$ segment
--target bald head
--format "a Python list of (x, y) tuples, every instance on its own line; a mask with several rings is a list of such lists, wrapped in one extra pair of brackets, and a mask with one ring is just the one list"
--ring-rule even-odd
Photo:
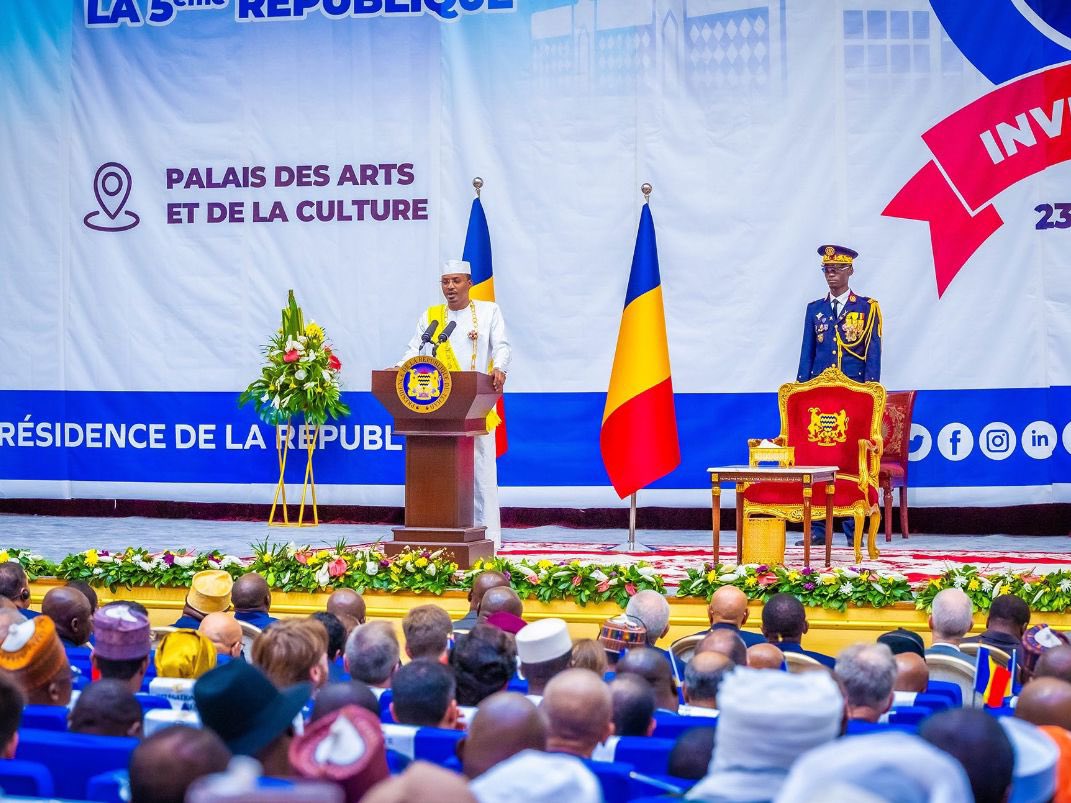
[(922, 693), (926, 690), (929, 680), (928, 666), (923, 658), (912, 652), (895, 654), (894, 658), (896, 663), (897, 670), (894, 691)]
[(87, 642), (92, 631), (92, 607), (90, 602), (81, 591), (70, 587), (58, 587), (50, 590), (43, 599), (41, 612), (53, 620), (57, 634), (65, 642), (74, 646), (81, 646)]
[(521, 694), (509, 692), (498, 692), (481, 701), (460, 751), (464, 774), (472, 780), (497, 764), (526, 749), (545, 750), (547, 742), (547, 726), (534, 704)]
[(686, 666), (683, 690), (685, 702), (690, 705), (706, 708), (717, 708), (717, 692), (722, 679), (737, 665), (724, 654), (717, 652), (696, 653)]
[(238, 578), (234, 583), (232, 590), (232, 601), (235, 611), (239, 612), (252, 611), (268, 612), (271, 602), (271, 595), (267, 581), (260, 575), (255, 572), (250, 572)]
[(731, 629), (718, 629), (710, 632), (696, 647), (695, 654), (706, 652), (720, 653), (728, 658), (735, 664), (742, 666), (746, 665), (747, 659), (747, 648), (737, 632)]
[(1071, 729), (1071, 683), (1048, 677), (1033, 680), (1025, 685), (1019, 697), (1014, 716), (1038, 726), (1045, 725), (1055, 725), (1065, 729)]
[(651, 648), (636, 648), (628, 651), (616, 664), (616, 675), (629, 674), (637, 675), (646, 681), (655, 692), (657, 707), (675, 712), (680, 704), (671, 666), (663, 653)]
[(478, 613), (481, 619), (485, 618), (499, 612), (506, 612), (521, 618), (523, 614), (523, 604), (517, 593), (511, 588), (507, 586), (497, 586), (487, 590), (483, 596), (478, 608)]
[(509, 587), (509, 581), (503, 573), (498, 571), (485, 571), (476, 576), (473, 582), (472, 588), (469, 593), (470, 607), (470, 611), (478, 611), (483, 597), (489, 589), (500, 587)]
[(746, 595), (738, 588), (726, 585), (717, 589), (712, 596), (708, 606), (708, 614), (711, 625), (722, 623), (730, 624), (739, 629), (747, 620), (748, 610), (748, 601)]
[(366, 620), (366, 604), (361, 595), (352, 589), (338, 589), (329, 596), (326, 610), (340, 618), (346, 624), (346, 620), (342, 617), (348, 617), (359, 625), (364, 624)]
[(1042, 652), (1035, 666), (1034, 673), (1035, 678), (1049, 677), (1071, 682), (1071, 646), (1065, 645), (1060, 645)]
[(784, 660), (784, 654), (778, 647), (769, 643), (760, 643), (747, 648), (747, 666), (754, 669), (766, 669), (781, 670)]
[(567, 669), (550, 680), (545, 690), (541, 708), (548, 725), (547, 750), (554, 752), (565, 752), (584, 758), (590, 758), (595, 747), (613, 733), (612, 714), (612, 699), (609, 687), (592, 672), (581, 669)]
[(217, 654), (224, 655), (234, 658), (242, 654), (243, 640), (243, 632), (241, 626), (231, 613), (221, 612), (207, 614), (199, 625), (198, 630), (210, 640), (216, 648)]

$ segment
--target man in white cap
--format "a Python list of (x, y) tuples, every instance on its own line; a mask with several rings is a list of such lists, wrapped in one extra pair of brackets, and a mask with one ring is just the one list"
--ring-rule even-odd
[(538, 704), (550, 679), (568, 668), (572, 654), (572, 641), (565, 621), (558, 618), (548, 618), (527, 625), (516, 634), (516, 648), (522, 674), (528, 682), (529, 698)]
[(844, 701), (836, 683), (826, 671), (797, 674), (737, 668), (720, 683), (717, 698), (719, 713), (716, 743), (707, 776), (687, 793), (687, 800), (749, 802), (775, 800), (792, 764), (800, 755), (839, 736), (843, 719)]
[[(401, 362), (422, 352), (429, 353), (433, 350), (424, 343), (423, 336), (433, 322), (437, 324), (432, 336), (432, 344), (438, 344), (436, 355), (451, 371), (480, 371), (490, 374), (495, 391), (502, 391), (511, 360), (511, 351), (501, 310), (495, 302), (470, 299), (472, 283), (470, 263), (459, 260), (448, 260), (442, 265), (441, 289), (447, 303), (430, 306), (421, 316)], [(493, 429), (500, 422), (493, 410), (488, 419), (488, 434), (474, 437), (474, 518), (476, 526), (486, 526), (486, 537), (494, 542), (496, 548), (501, 545), (501, 527), (498, 501), (496, 447)], [(453, 324), (446, 342), (439, 342), (442, 335)]]

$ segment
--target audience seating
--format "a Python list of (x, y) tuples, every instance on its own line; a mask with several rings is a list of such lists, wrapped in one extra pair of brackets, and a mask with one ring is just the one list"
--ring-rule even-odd
[(613, 761), (630, 764), (638, 772), (646, 775), (663, 776), (668, 774), (668, 764), (669, 756), (675, 744), (675, 739), (653, 737), (618, 737), (613, 753)]
[(47, 766), (36, 761), (16, 760), (5, 760), (0, 762), (0, 787), (3, 791), (4, 800), (12, 796), (38, 797), (51, 798), (55, 793), (52, 773)]
[[(699, 643), (706, 637), (707, 633), (703, 632), (682, 637), (673, 642), (669, 647), (669, 651), (675, 660), (672, 662), (676, 671), (678, 661), (686, 663), (690, 660)], [(678, 681), (682, 679), (678, 677)]]
[(384, 723), (383, 728), (387, 748), (397, 752), (409, 759), (425, 760), (442, 766), (450, 759), (456, 756), (456, 744), (466, 735), (462, 731)]
[(892, 539), (892, 490), (899, 487), (899, 519), (902, 538), (908, 538), (909, 533), (907, 497), (910, 443), (910, 435), (916, 391), (898, 391), (887, 393), (882, 423), (883, 451), (881, 457), (878, 480), (882, 495), (885, 524), (885, 540), (889, 543)]
[(139, 741), (133, 738), (96, 736), (29, 729), (19, 731), (19, 742), (16, 755), (18, 759), (40, 762), (52, 770), (54, 783), (54, 794), (63, 798), (83, 799), (86, 793), (87, 783), (90, 778), (103, 772), (127, 767), (131, 753)]
[(137, 701), (145, 712), (156, 709), (164, 709), (168, 710), (172, 709), (172, 704), (167, 698), (157, 695), (138, 692), (135, 696)]
[(946, 696), (950, 701), (951, 707), (961, 707), (963, 704), (963, 698), (962, 691), (959, 685), (952, 682), (936, 680), (931, 678), (929, 682), (925, 693), (928, 695), (939, 695)]
[(938, 681), (944, 689), (953, 684), (960, 690), (960, 705), (972, 705), (974, 693), (975, 666), (971, 663), (951, 656), (939, 655), (927, 655), (926, 660), (930, 677), (930, 687)]
[(37, 705), (26, 705), (23, 710), (21, 727), (26, 728), (49, 731), (66, 731), (68, 727), (68, 719), (69, 711), (67, 707), (63, 706)]
[(657, 710), (655, 714), (656, 727), (652, 737), (660, 739), (670, 739), (674, 740), (684, 732), (694, 727), (717, 728), (717, 717), (705, 717), (683, 716)]
[(179, 710), (193, 710), (195, 707), (193, 695), (193, 687), (196, 681), (195, 679), (166, 678), (155, 677), (151, 681), (148, 688), (149, 694), (168, 700), (172, 708)]
[(156, 732), (172, 725), (181, 724), (196, 728), (201, 728), (201, 721), (197, 711), (183, 711), (168, 709), (153, 709), (145, 712), (143, 722), (143, 737), (147, 738)]
[(386, 689), (379, 698), (380, 716), (381, 721), (385, 723), (394, 723), (394, 719), (390, 711), (390, 704), (392, 701), (392, 690)]
[(824, 666), (819, 661), (803, 653), (791, 651), (784, 651), (784, 661), (788, 671), (791, 673), (796, 673), (804, 671), (811, 671), (816, 667)]
[(906, 707), (893, 708), (889, 711), (888, 718), (888, 724), (893, 725), (905, 725), (917, 727), (920, 723), (934, 712), (932, 709), (922, 706), (904, 706)]
[(95, 803), (128, 803), (130, 798), (129, 785), (129, 775), (127, 770), (121, 769), (99, 774), (90, 778), (87, 783), (86, 799)]
[(635, 797), (633, 793), (633, 784), (630, 774), (632, 770), (631, 766), (624, 763), (584, 760), (584, 763), (598, 779), (601, 787), (605, 803), (625, 803)]

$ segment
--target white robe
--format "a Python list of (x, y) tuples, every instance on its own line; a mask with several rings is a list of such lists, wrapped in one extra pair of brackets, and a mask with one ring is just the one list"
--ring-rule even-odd
[[(494, 542), (496, 549), (501, 546), (501, 528), (497, 480), (496, 446), (494, 433), (474, 437), (474, 524), (486, 527), (486, 537)], [(476, 341), (475, 370), (487, 372), (490, 364), (496, 369), (508, 372), (511, 359), (511, 350), (502, 313), (496, 302), (474, 301), (476, 317)], [(473, 370), (473, 341), (468, 334), (473, 330), (472, 309), (468, 305), (460, 310), (447, 309), (442, 329), (452, 320), (457, 324), (449, 340), (461, 370)], [(426, 309), (419, 318), (414, 335), (410, 341), (401, 362), (420, 353), (422, 335), (429, 323)], [(432, 354), (432, 343), (423, 348), (423, 354)], [(434, 334), (431, 342), (436, 343), (442, 328)]]

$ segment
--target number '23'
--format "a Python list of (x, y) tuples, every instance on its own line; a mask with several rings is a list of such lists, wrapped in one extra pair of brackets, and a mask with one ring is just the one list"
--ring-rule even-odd
[[(1056, 203), (1054, 204), (1041, 204), (1035, 207), (1035, 212), (1041, 213), (1041, 217), (1035, 225), (1036, 230), (1042, 230), (1055, 228), (1062, 229), (1071, 228), (1071, 203)], [(1052, 219), (1055, 213), (1056, 219)]]

